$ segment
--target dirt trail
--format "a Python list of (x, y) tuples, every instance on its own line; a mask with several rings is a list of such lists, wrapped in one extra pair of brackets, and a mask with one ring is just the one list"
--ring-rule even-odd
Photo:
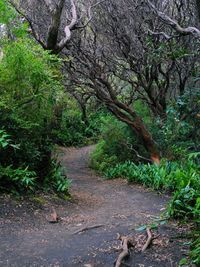
[[(71, 192), (72, 196), (72, 200), (61, 200), (54, 196), (41, 195), (30, 199), (18, 200), (3, 196), (0, 199), (0, 266), (14, 266), (18, 267), (28, 266), (81, 267), (89, 263), (94, 265), (94, 267), (112, 267), (115, 260), (119, 252), (116, 249), (120, 242), (116, 241), (117, 233), (126, 234), (134, 233), (133, 228), (137, 225), (149, 222), (158, 215), (165, 206), (169, 198), (165, 196), (159, 196), (156, 192), (151, 192), (138, 185), (127, 185), (125, 181), (121, 180), (106, 181), (101, 177), (97, 176), (93, 171), (88, 168), (88, 156), (93, 147), (91, 146), (78, 149), (68, 149), (62, 148), (61, 153), (62, 165), (68, 169), (66, 171), (72, 182)], [(160, 243), (154, 246), (142, 254), (138, 252), (133, 252), (130, 258), (127, 262), (128, 266), (136, 267), (175, 267), (181, 256), (180, 244), (176, 239), (176, 242), (166, 242), (166, 246)], [(47, 219), (53, 205), (62, 220), (57, 224), (50, 224)], [(177, 231), (171, 226), (164, 226), (159, 231), (165, 241)], [(76, 234), (72, 234), (85, 227), (100, 224), (104, 226)]]

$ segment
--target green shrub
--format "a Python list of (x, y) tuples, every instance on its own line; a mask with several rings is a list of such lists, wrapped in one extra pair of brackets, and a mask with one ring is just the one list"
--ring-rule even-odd
[(130, 182), (136, 182), (141, 183), (146, 186), (157, 190), (161, 189), (162, 190), (175, 191), (174, 195), (168, 209), (168, 212), (171, 217), (180, 218), (199, 218), (200, 216), (200, 170), (197, 164), (193, 160), (188, 160), (188, 162), (183, 164), (170, 162), (164, 162), (159, 165), (147, 165), (141, 164), (137, 165), (129, 161), (122, 164), (118, 164), (113, 168), (107, 169), (105, 174), (108, 179), (119, 177), (127, 179)]
[(77, 104), (76, 104), (74, 100), (70, 100), (70, 101), (66, 99), (66, 104), (67, 105), (60, 107), (59, 116), (54, 120), (59, 123), (52, 125), (52, 138), (56, 144), (60, 145), (69, 146), (81, 146), (91, 144), (96, 142), (98, 137), (100, 133), (99, 125), (101, 122), (102, 116), (107, 115), (103, 111), (99, 111), (94, 113), (93, 111), (88, 111), (88, 115), (87, 122), (83, 121), (82, 115)]
[(107, 154), (105, 154), (105, 141), (102, 141), (98, 143), (94, 151), (91, 153), (90, 158), (90, 165), (92, 168), (101, 172), (105, 171), (107, 169), (112, 166), (116, 164), (117, 158), (116, 156), (110, 156)]
[(191, 244), (191, 250), (189, 254), (189, 263), (190, 265), (195, 264), (197, 265), (195, 266), (199, 266), (200, 264), (200, 231), (197, 231), (194, 233), (195, 239)]
[(36, 173), (33, 171), (29, 171), (28, 168), (23, 169), (21, 168), (13, 169), (13, 167), (11, 166), (4, 167), (0, 165), (0, 187), (2, 191), (9, 191), (11, 190), (15, 192), (16, 191), (21, 192), (25, 190), (28, 191), (33, 191), (34, 187), (35, 189), (36, 177)]
[(200, 121), (198, 116), (200, 104), (199, 100), (200, 98), (200, 92), (199, 88), (188, 88), (182, 96), (177, 97), (176, 101), (169, 103), (166, 113), (166, 117), (164, 121), (161, 121), (161, 119), (157, 119), (156, 123), (152, 124), (150, 127), (154, 137), (158, 144), (164, 156), (170, 160), (182, 160), (187, 159), (187, 155), (192, 152), (199, 151), (200, 129)]
[[(46, 176), (44, 181), (43, 186), (45, 190), (54, 189), (58, 192), (63, 193), (68, 193), (71, 182), (66, 176), (64, 173), (64, 171), (60, 164), (55, 160), (56, 159), (52, 160), (52, 167), (50, 172), (48, 176)], [(51, 186), (48, 185), (51, 184)]]
[[(3, 56), (0, 60), (0, 123), (1, 127), (0, 132), (0, 169), (1, 167), (0, 186), (1, 190), (6, 191), (12, 190), (21, 191), (44, 189), (45, 177), (49, 177), (49, 183), (45, 185), (46, 187), (50, 188), (54, 187), (56, 190), (63, 191), (67, 190), (67, 186), (68, 181), (64, 181), (63, 177), (59, 177), (52, 163), (51, 157), (53, 146), (53, 142), (51, 132), (51, 127), (54, 116), (54, 108), (64, 91), (61, 83), (60, 62), (57, 58), (41, 48), (34, 41), (27, 38), (24, 31), (24, 35), (14, 39), (9, 41), (5, 38), (2, 42), (2, 48)], [(60, 184), (54, 185), (56, 180)], [(51, 183), (50, 175), (54, 182)], [(0, 11), (0, 22), (2, 13)], [(3, 1), (0, 1), (1, 6)]]
[(132, 160), (138, 163), (139, 159), (136, 155), (135, 150), (136, 150), (143, 155), (146, 153), (143, 148), (138, 141), (137, 137), (133, 133), (128, 126), (114, 118), (113, 116), (109, 115), (102, 118), (101, 123), (99, 127), (101, 132), (101, 139), (97, 145), (95, 150), (91, 153), (90, 158), (90, 166), (95, 169), (101, 172), (105, 171), (109, 168), (114, 166), (118, 163), (124, 162), (127, 160)]

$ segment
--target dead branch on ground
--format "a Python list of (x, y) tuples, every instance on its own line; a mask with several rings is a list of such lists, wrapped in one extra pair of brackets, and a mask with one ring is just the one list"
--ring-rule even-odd
[(100, 225), (96, 225), (85, 227), (73, 233), (74, 235), (77, 234), (84, 232), (88, 230), (99, 228), (105, 226), (102, 224), (98, 224)]
[(152, 236), (151, 229), (149, 228), (146, 229), (147, 233), (147, 237), (148, 236), (147, 240), (142, 249), (142, 253), (143, 252), (148, 248), (151, 243), (153, 239), (153, 234)]
[(122, 265), (122, 263), (123, 259), (129, 256), (129, 248), (134, 246), (135, 244), (133, 243), (135, 243), (133, 239), (133, 238), (126, 236), (122, 236), (118, 234), (118, 238), (116, 239), (121, 240), (122, 246), (122, 251), (118, 257), (116, 263), (115, 262), (115, 267), (121, 267)]

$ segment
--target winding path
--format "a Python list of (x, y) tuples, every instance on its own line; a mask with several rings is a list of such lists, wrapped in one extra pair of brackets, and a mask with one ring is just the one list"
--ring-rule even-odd
[[(111, 267), (119, 252), (115, 250), (119, 243), (116, 239), (117, 233), (126, 234), (133, 233), (133, 228), (137, 225), (149, 222), (159, 214), (166, 204), (169, 198), (157, 194), (137, 185), (128, 185), (125, 181), (118, 179), (119, 180), (108, 181), (96, 175), (92, 170), (88, 168), (88, 156), (93, 147), (90, 146), (78, 149), (70, 149), (62, 148), (60, 153), (62, 164), (66, 169), (67, 174), (72, 181), (71, 193), (72, 195), (72, 200), (60, 200), (55, 196), (43, 195), (29, 199), (17, 200), (6, 196), (0, 197), (0, 266), (19, 267), (28, 266), (61, 267), (82, 267), (86, 264), (92, 264), (96, 267)], [(143, 254), (139, 253), (132, 253), (127, 266), (148, 267), (175, 267), (181, 256), (179, 245), (173, 243), (168, 243), (167, 247), (157, 246), (153, 247)], [(47, 219), (53, 205), (62, 220), (57, 224), (50, 224)], [(167, 226), (160, 230), (163, 236), (168, 236), (172, 234), (174, 230)], [(89, 227), (95, 225), (102, 225), (101, 227), (92, 229), (78, 234), (73, 234), (84, 227)]]

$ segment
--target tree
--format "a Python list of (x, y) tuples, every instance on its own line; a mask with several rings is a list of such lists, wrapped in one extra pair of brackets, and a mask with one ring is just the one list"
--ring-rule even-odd
[[(32, 4), (27, 0), (17, 6), (12, 0), (12, 3), (19, 13), (24, 16), (29, 23), (33, 36), (44, 48), (50, 50), (54, 53), (61, 53), (62, 57), (66, 56), (72, 59), (65, 66), (66, 80), (68, 84), (69, 91), (81, 104), (93, 94), (107, 106), (110, 111), (119, 119), (128, 124), (137, 134), (143, 142), (145, 147), (150, 153), (152, 159), (159, 159), (159, 154), (156, 144), (144, 123), (133, 108), (134, 101), (139, 98), (148, 104), (154, 115), (165, 120), (167, 105), (169, 101), (184, 92), (186, 85), (191, 82), (191, 73), (195, 68), (197, 57), (195, 53), (187, 52), (195, 49), (196, 43), (190, 44), (191, 36), (199, 37), (197, 27), (182, 28), (180, 33), (180, 23), (193, 23), (190, 12), (194, 13), (195, 3), (186, 5), (180, 0), (170, 0), (170, 6), (165, 3), (154, 4), (150, 1), (135, 1), (134, 4), (131, 0), (109, 1), (101, 1), (92, 5), (89, 0), (86, 4), (81, 2), (78, 8), (73, 0), (69, 2), (62, 0), (56, 3), (47, 0), (40, 4), (40, 10), (33, 4), (33, 11), (28, 10)], [(91, 16), (91, 8), (98, 6), (98, 12), (94, 12), (94, 17)], [(78, 18), (80, 10), (89, 15)], [(48, 31), (44, 26), (44, 17), (47, 21)], [(69, 14), (70, 23), (66, 25), (66, 21)], [(21, 7), (25, 9), (25, 14), (21, 11)], [(180, 34), (174, 36), (174, 30)], [(80, 29), (74, 32), (73, 39), (71, 32)], [(176, 45), (178, 40), (181, 45)], [(41, 5), (47, 8), (41, 9)], [(165, 13), (171, 13), (171, 17)], [(85, 112), (83, 109), (83, 117)]]
[(38, 1), (20, 1), (20, 5), (14, 0), (9, 0), (9, 2), (16, 10), (29, 24), (30, 28), (30, 32), (40, 45), (46, 50), (50, 50), (56, 54), (60, 53), (65, 47), (67, 47), (71, 39), (72, 33), (75, 30), (82, 29), (86, 27), (92, 19), (92, 9), (104, 1), (97, 2), (94, 4), (85, 4), (79, 7), (82, 11), (80, 13), (80, 17), (78, 17), (78, 7), (74, 0), (64, 0), (54, 1), (50, 0)]

